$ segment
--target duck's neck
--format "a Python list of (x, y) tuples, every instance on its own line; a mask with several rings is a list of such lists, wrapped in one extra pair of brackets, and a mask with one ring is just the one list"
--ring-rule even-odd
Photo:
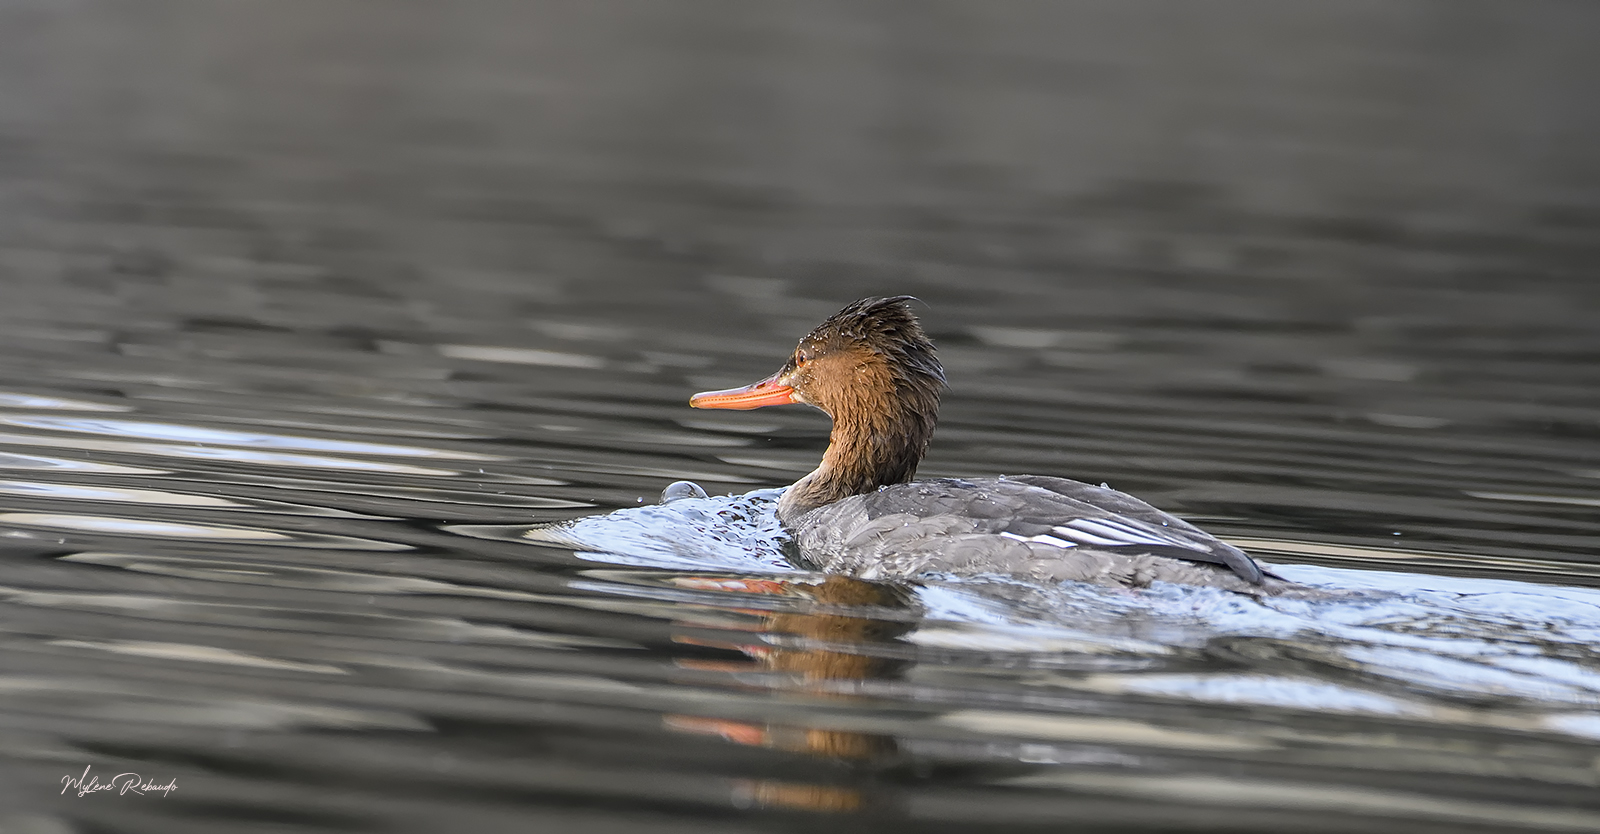
[(930, 409), (926, 414), (907, 408), (887, 413), (873, 410), (845, 411), (835, 415), (829, 445), (819, 466), (787, 489), (778, 504), (779, 519), (789, 526), (806, 512), (851, 496), (873, 492), (882, 486), (911, 481), (931, 437), (936, 417)]

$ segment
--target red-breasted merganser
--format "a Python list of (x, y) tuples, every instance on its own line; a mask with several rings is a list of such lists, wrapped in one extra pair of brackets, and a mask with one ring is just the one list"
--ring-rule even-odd
[(776, 512), (806, 558), (824, 570), (869, 579), (908, 578), (924, 573), (999, 573), (1045, 581), (1072, 580), (1139, 587), (1158, 580), (1256, 593), (1288, 585), (1266, 574), (1247, 554), (1187, 523), (1120, 491), (1057, 477), (1030, 475), (977, 479), (912, 480), (933, 433), (945, 375), (929, 340), (903, 297), (862, 299), (844, 308), (807, 334), (778, 373), (747, 387), (695, 394), (689, 404), (699, 408), (744, 409), (795, 403), (814, 405), (833, 418), (830, 442), (819, 466), (784, 491)]

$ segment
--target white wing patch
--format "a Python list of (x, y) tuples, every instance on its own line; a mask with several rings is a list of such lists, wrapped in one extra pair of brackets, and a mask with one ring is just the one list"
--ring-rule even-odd
[(1003, 532), (999, 535), (1014, 540), (1024, 542), (1035, 542), (1065, 548), (1076, 547), (1074, 542), (1064, 540), (1048, 534), (1043, 534), (1030, 537), (1026, 537), (1013, 533), (1007, 532)]
[(1068, 548), (1076, 546), (1074, 543), (1063, 540), (1047, 534), (1029, 537), (1020, 535), (1010, 532), (1001, 532), (1000, 536), (1021, 542), (1034, 542), (1051, 545), (1059, 547)]
[(1052, 533), (1026, 537), (1011, 533), (1001, 533), (1006, 537), (1019, 541), (1029, 541), (1061, 547), (1151, 545), (1169, 546), (1204, 552), (1210, 552), (1189, 541), (1155, 527), (1119, 518), (1078, 518), (1054, 527)]

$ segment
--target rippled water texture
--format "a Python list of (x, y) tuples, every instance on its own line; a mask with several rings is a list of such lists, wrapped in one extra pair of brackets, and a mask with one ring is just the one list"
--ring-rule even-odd
[[(874, 831), (1600, 832), (1600, 125), (1594, 103), (1600, 7), (1554, 2), (903, 4), (188, 2), (19, 2), (0, 7), (0, 832)], [(860, 295), (915, 293), (952, 379), (924, 476), (1041, 473), (1108, 483), (1196, 521), (1327, 597), (1265, 600), (1170, 586), (1135, 592), (975, 577), (870, 584), (795, 568), (772, 515), (774, 491), (815, 465), (826, 419), (803, 408), (692, 412), (688, 394), (760, 379), (824, 316)], [(169, 793), (66, 792), (127, 772)], [(655, 502), (679, 478), (701, 482), (712, 497)]]

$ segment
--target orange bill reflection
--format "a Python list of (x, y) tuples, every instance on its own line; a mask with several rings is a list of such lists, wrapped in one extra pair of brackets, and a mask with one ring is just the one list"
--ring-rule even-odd
[[(731, 634), (726, 641), (713, 641), (701, 636), (679, 635), (673, 639), (685, 644), (738, 650), (748, 661), (679, 660), (681, 666), (702, 671), (782, 673), (792, 686), (810, 695), (842, 699), (857, 698), (836, 684), (840, 681), (899, 678), (907, 662), (872, 652), (915, 626), (911, 619), (871, 616), (873, 609), (908, 609), (906, 598), (895, 588), (832, 575), (819, 582), (703, 576), (677, 578), (673, 584), (696, 589), (804, 599), (811, 610), (775, 612), (753, 607), (742, 611), (760, 617), (747, 640)], [(839, 784), (813, 784), (765, 779), (740, 780), (736, 802), (765, 807), (824, 812), (855, 812), (882, 805), (887, 800), (874, 787), (874, 773), (898, 757), (896, 739), (888, 735), (770, 723), (757, 723), (704, 716), (666, 715), (664, 725), (674, 731), (714, 736), (735, 744), (807, 754), (850, 764)]]

